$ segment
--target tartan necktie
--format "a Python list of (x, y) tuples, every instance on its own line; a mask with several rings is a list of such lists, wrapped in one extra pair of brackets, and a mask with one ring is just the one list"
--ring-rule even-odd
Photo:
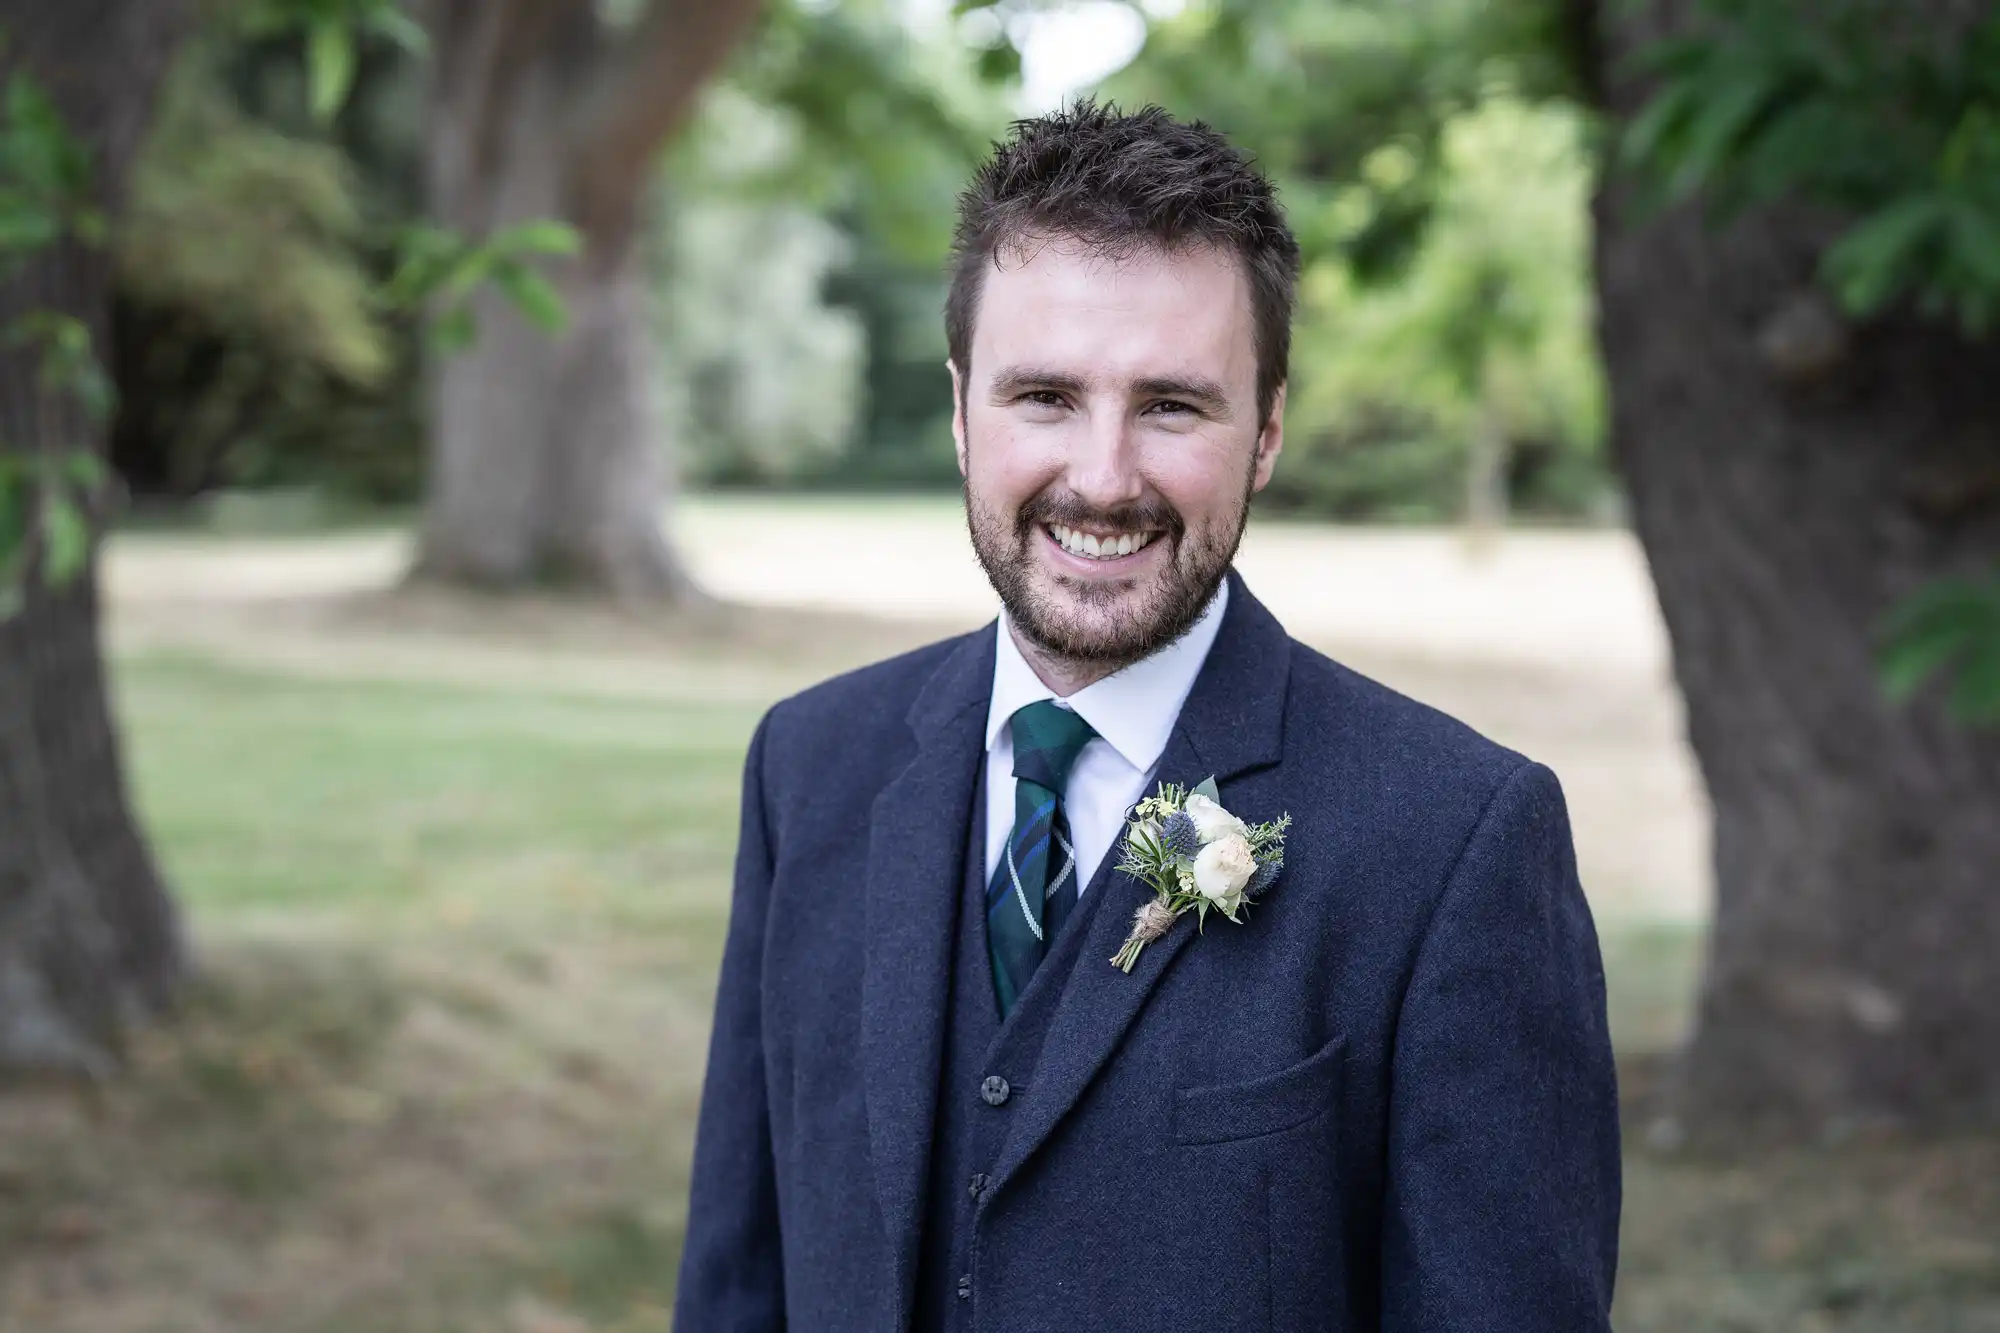
[(989, 947), (1000, 1014), (1004, 1020), (1045, 954), (1077, 894), (1075, 858), (1061, 800), (1073, 763), (1095, 732), (1082, 717), (1050, 700), (1042, 700), (1017, 710), (1011, 717), (1016, 817), (1000, 861), (988, 887), (986, 901)]

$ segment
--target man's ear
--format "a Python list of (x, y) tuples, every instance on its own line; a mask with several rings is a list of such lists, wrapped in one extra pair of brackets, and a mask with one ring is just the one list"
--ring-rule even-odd
[(952, 428), (958, 465), (962, 478), (968, 474), (968, 460), (966, 434), (965, 384), (959, 368), (951, 359), (947, 358), (947, 367), (951, 376), (953, 395)]
[(1281, 383), (1274, 396), (1271, 412), (1258, 437), (1252, 491), (1261, 491), (1270, 481), (1277, 459), (1283, 448), (1284, 438), (1283, 423), (1287, 386)]

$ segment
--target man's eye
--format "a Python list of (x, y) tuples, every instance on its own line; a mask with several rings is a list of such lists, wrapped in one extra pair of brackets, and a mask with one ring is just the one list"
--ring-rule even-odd
[(1063, 406), (1063, 400), (1060, 394), (1054, 391), (1032, 391), (1023, 395), (1020, 401), (1036, 406), (1054, 408)]
[(1195, 409), (1189, 404), (1175, 400), (1165, 400), (1154, 404), (1147, 411), (1163, 415), (1187, 415), (1195, 413)]

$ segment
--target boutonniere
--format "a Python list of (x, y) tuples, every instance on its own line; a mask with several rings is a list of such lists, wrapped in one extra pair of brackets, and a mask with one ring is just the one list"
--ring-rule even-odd
[(1282, 870), (1288, 814), (1266, 823), (1249, 826), (1221, 806), (1212, 776), (1188, 792), (1176, 784), (1161, 783), (1156, 794), (1137, 803), (1132, 809), (1118, 869), (1151, 887), (1156, 895), (1137, 910), (1131, 931), (1112, 963), (1129, 974), (1146, 945), (1164, 936), (1181, 915), (1193, 909), (1201, 926), (1211, 910), (1240, 925), (1244, 907), (1268, 889)]

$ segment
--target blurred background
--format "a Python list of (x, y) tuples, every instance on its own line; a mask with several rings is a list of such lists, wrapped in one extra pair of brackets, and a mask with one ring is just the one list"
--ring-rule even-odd
[(1954, 0), (175, 0), (0, 0), (0, 1331), (14, 1333), (650, 1333), (668, 1328), (745, 743), (765, 706), (832, 673), (985, 622), (995, 606), (962, 533), (940, 306), (956, 189), (1009, 120), (1088, 94), (1210, 120), (1274, 173), (1305, 252), (1284, 457), (1238, 565), (1296, 636), (1550, 764), (1564, 780), (1605, 958), (1627, 1116), (1628, 1184), (1617, 1318), (1624, 1330), (2000, 1330), (2000, 357), (2000, 18)]

